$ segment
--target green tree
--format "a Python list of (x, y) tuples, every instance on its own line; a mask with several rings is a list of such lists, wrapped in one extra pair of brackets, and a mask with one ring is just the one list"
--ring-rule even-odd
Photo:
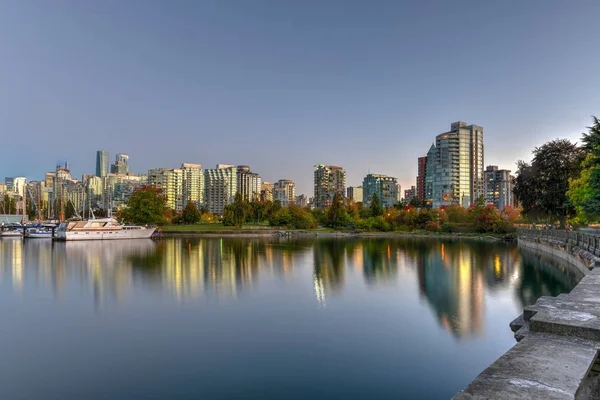
[(587, 153), (586, 157), (582, 164), (582, 170), (579, 177), (571, 179), (569, 186), (568, 197), (576, 211), (577, 217), (581, 222), (596, 222), (600, 220), (600, 122), (597, 117), (592, 117), (594, 123), (588, 128), (588, 132), (583, 134), (582, 140), (582, 147)]
[(412, 197), (409, 203), (409, 205), (413, 206), (414, 207), (419, 208), (423, 205), (419, 201), (417, 197)]
[(484, 196), (482, 195), (481, 195), (476, 199), (474, 204), (478, 207), (485, 207), (486, 205), (486, 200)]
[(583, 134), (581, 141), (583, 150), (589, 154), (595, 151), (600, 145), (600, 120), (596, 117), (592, 115), (593, 122), (592, 126), (588, 127), (587, 126), (588, 132)]
[(396, 203), (392, 206), (398, 210), (403, 210), (405, 209), (407, 205), (405, 201), (403, 200), (401, 200)]
[(189, 224), (196, 224), (200, 222), (201, 218), (201, 214), (196, 205), (194, 202), (190, 201), (186, 206), (183, 212), (182, 217), (184, 223)]
[(581, 169), (581, 164), (584, 157), (584, 151), (566, 139), (557, 139), (534, 149), (532, 163), (528, 164), (522, 161), (518, 162), (517, 176), (513, 190), (523, 207), (523, 214), (535, 218), (541, 216), (558, 219), (563, 227), (567, 217), (574, 214), (574, 208), (566, 194), (569, 188), (569, 180), (578, 179)]
[(274, 214), (282, 208), (281, 201), (279, 200), (275, 200), (270, 203), (269, 212), (270, 215)]
[(317, 226), (316, 220), (310, 210), (291, 204), (289, 207), (289, 211), (291, 219), (291, 226), (296, 229), (311, 229)]
[(353, 198), (347, 198), (345, 201), (345, 208), (349, 217), (350, 218), (355, 220), (359, 218), (360, 217), (359, 212), (359, 204), (363, 205), (360, 203), (355, 202)]
[(367, 219), (371, 216), (370, 212), (371, 212), (369, 207), (364, 206), (363, 202), (359, 202), (357, 203), (358, 209), (359, 219)]
[(288, 208), (282, 208), (272, 214), (271, 218), (269, 220), (269, 224), (272, 226), (291, 226), (292, 219)]
[(384, 212), (384, 210), (380, 202), (380, 200), (377, 194), (378, 193), (375, 193), (372, 198), (370, 208), (371, 216), (374, 217), (382, 216)]
[(235, 219), (232, 205), (228, 205), (224, 207), (224, 209), (222, 218), (222, 222), (224, 226), (235, 226)]
[(347, 226), (348, 220), (348, 216), (345, 208), (339, 194), (335, 193), (331, 206), (327, 213), (326, 220), (328, 226), (334, 228), (338, 228)]
[[(596, 222), (600, 220), (600, 159), (595, 154), (588, 154), (583, 164), (583, 169), (579, 177), (571, 180), (569, 186), (569, 190), (567, 194), (576, 211), (577, 216), (581, 222)], [(594, 151), (600, 153), (600, 146)]]
[(167, 205), (165, 198), (160, 190), (152, 186), (144, 186), (135, 190), (126, 202), (126, 206), (119, 214), (119, 218), (124, 220), (126, 223), (141, 224), (162, 224), (167, 222), (171, 215), (171, 211)]
[(241, 228), (245, 221), (246, 221), (246, 217), (250, 208), (250, 204), (247, 200), (243, 198), (241, 193), (237, 193), (235, 196), (235, 199), (231, 205), (231, 210), (233, 214), (233, 222), (235, 226), (239, 226)]
[(251, 211), (251, 216), (254, 223), (259, 224), (264, 220), (267, 213), (267, 204), (264, 203), (256, 200), (253, 200), (250, 205)]
[(212, 213), (208, 212), (206, 212), (201, 214), (201, 218), (200, 223), (203, 224), (211, 224), (215, 222), (215, 219)]

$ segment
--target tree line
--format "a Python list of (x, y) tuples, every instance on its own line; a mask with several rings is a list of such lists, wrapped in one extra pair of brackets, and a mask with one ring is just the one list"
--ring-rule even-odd
[(189, 201), (182, 213), (177, 214), (167, 207), (166, 199), (160, 190), (151, 186), (145, 186), (135, 191), (126, 203), (127, 207), (120, 211), (118, 217), (128, 223), (145, 224), (204, 224), (221, 223), (226, 226), (241, 227), (248, 224), (297, 229), (310, 229), (325, 227), (337, 230), (368, 231), (380, 231), (384, 232), (424, 230), (432, 232), (463, 233), (477, 232), (482, 233), (508, 233), (514, 231), (513, 224), (519, 216), (518, 211), (509, 206), (500, 212), (493, 205), (486, 205), (483, 196), (473, 205), (467, 209), (460, 206), (442, 207), (438, 209), (418, 208), (410, 204), (398, 203), (392, 207), (384, 208), (377, 195), (373, 196), (371, 204), (367, 206), (350, 198), (344, 199), (336, 194), (329, 209), (312, 209), (293, 204), (283, 207), (279, 201), (248, 201), (239, 194), (235, 196), (234, 202), (226, 206), (222, 216), (213, 215), (204, 207), (198, 208), (195, 203)]
[(522, 207), (522, 215), (532, 222), (543, 221), (550, 224), (558, 222), (562, 228), (566, 223), (577, 224), (583, 224), (600, 221), (600, 119), (593, 117), (593, 122), (582, 135), (581, 144), (573, 143), (566, 139), (556, 139), (535, 148), (532, 152), (533, 157), (530, 164), (520, 159), (517, 163), (517, 168), (513, 191)]

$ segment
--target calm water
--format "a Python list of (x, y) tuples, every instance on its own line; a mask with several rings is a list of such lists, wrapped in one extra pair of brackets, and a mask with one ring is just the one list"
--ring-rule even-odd
[(242, 398), (269, 399), (449, 398), (516, 342), (507, 324), (541, 295), (555, 295), (571, 289), (577, 280), (562, 266), (519, 251), (515, 245), (409, 239), (327, 240), (176, 239), (78, 243), (53, 243), (43, 240), (5, 240), (0, 240), (0, 399), (219, 399)]

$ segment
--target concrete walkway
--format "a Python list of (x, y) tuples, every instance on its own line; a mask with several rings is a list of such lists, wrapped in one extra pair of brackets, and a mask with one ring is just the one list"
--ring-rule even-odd
[(479, 375), (471, 384), (455, 396), (455, 399), (574, 399), (583, 400), (600, 399), (600, 310), (600, 268), (596, 268), (585, 276), (570, 294), (562, 294), (556, 297), (542, 297), (533, 305), (525, 308), (523, 315), (513, 321), (511, 325), (518, 343)]

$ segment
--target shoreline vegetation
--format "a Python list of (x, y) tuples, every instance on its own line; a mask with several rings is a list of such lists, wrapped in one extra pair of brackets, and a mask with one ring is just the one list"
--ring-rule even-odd
[(215, 225), (166, 225), (161, 227), (163, 238), (172, 237), (225, 237), (248, 238), (283, 237), (320, 238), (403, 238), (408, 237), (415, 238), (480, 239), (498, 241), (512, 241), (516, 239), (516, 234), (478, 233), (452, 233), (423, 231), (419, 230), (402, 232), (398, 231), (392, 232), (367, 231), (336, 230), (329, 228), (303, 229), (290, 229), (259, 225), (248, 225), (241, 228), (213, 224)]

